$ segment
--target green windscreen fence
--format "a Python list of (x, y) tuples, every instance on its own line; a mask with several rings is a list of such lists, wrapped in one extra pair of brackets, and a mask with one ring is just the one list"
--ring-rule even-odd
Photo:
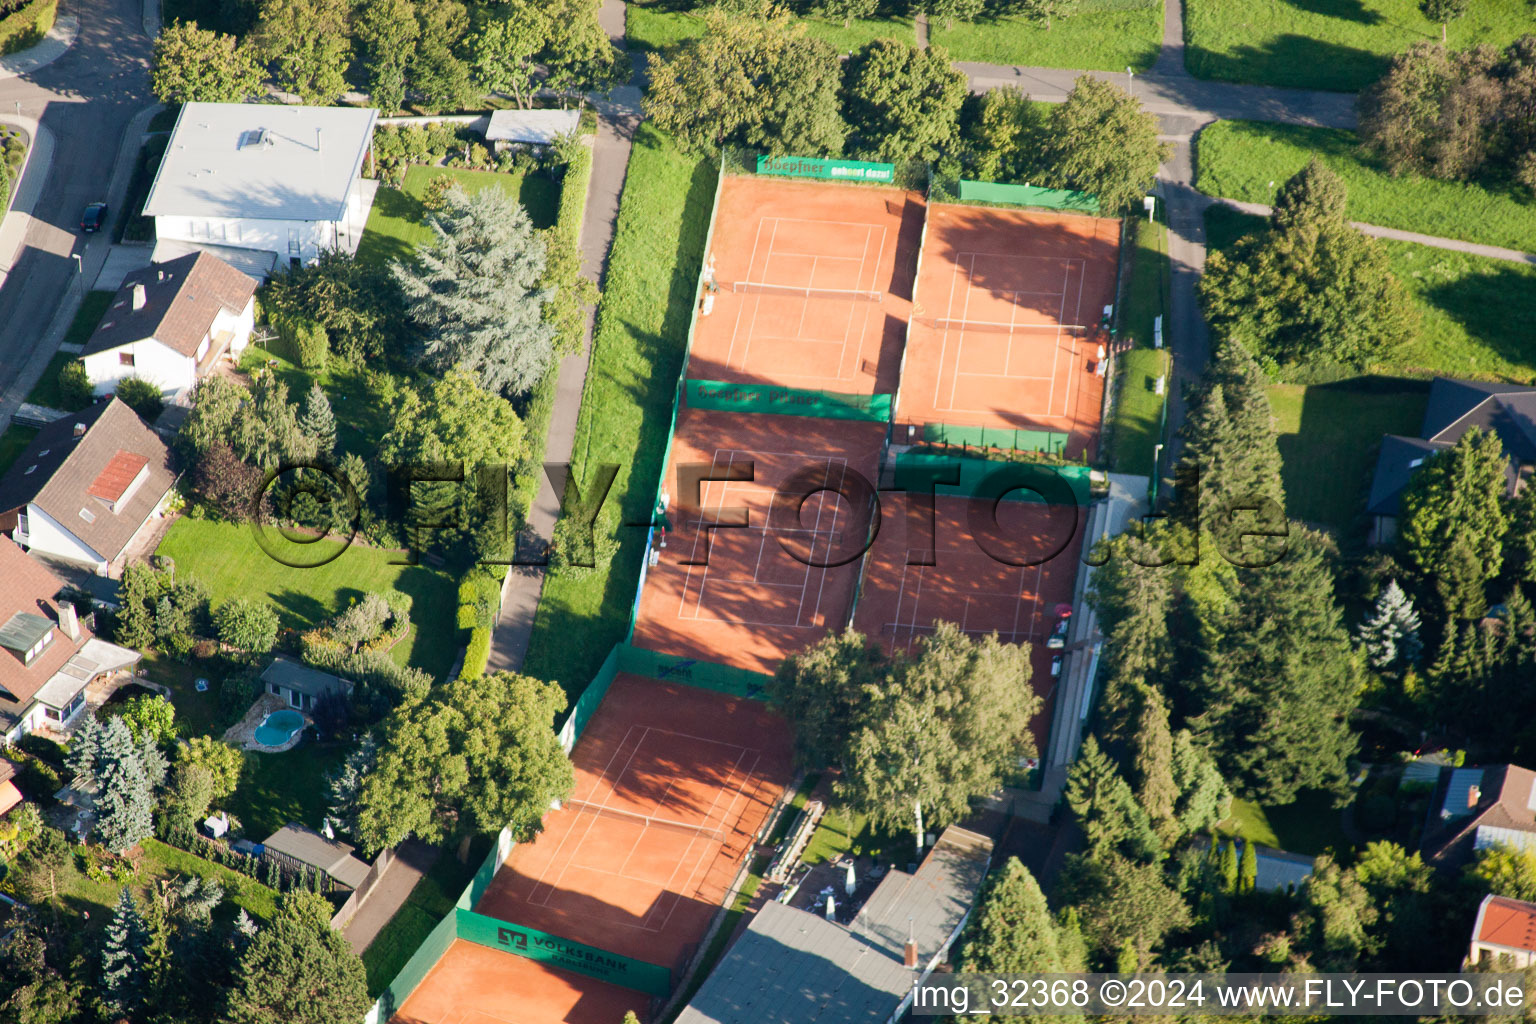
[(504, 827), (498, 834), (492, 848), (471, 880), (459, 897), (456, 906), (463, 909), (473, 909), (483, 896), (514, 846), (509, 829)]
[(1100, 213), (1100, 204), (1097, 197), (1086, 192), (1046, 188), (1037, 186), (994, 183), (961, 179), (959, 183), (959, 198), (963, 201), (986, 202), (1067, 210), (1092, 214)]
[(1040, 452), (1059, 456), (1063, 456), (1069, 439), (1069, 434), (1047, 431), (971, 426), (960, 426), (929, 422), (923, 428), (923, 440), (929, 443), (985, 448), (993, 448)]
[(448, 914), (437, 924), (380, 996), (365, 1018), (366, 1024), (385, 1024), (401, 1007), (452, 944), (457, 936), (457, 922), (454, 914)]
[(766, 699), (766, 686), (772, 677), (765, 674), (691, 658), (662, 654), (625, 644), (619, 648), (619, 670), (663, 681), (677, 682), (730, 695), (759, 700)]
[(666, 968), (624, 956), (537, 930), (459, 908), (455, 912), (458, 938), (655, 996), (665, 996), (671, 991), (671, 972)]
[[(923, 453), (906, 452), (897, 455), (895, 481), (897, 489), (926, 492), (931, 485), (939, 496), (1012, 500), (1051, 504), (1073, 504), (1084, 508), (1091, 500), (1091, 469), (1087, 466), (997, 461)], [(949, 480), (958, 482), (932, 483), (936, 480)]]
[(758, 156), (756, 170), (758, 174), (830, 180), (893, 182), (895, 177), (895, 164), (789, 156)]
[(685, 382), (686, 399), (689, 406), (695, 409), (881, 422), (889, 422), (892, 396), (887, 394), (856, 395), (772, 385), (736, 383), (690, 379)]
[(617, 672), (621, 645), (616, 644), (610, 651), (595, 676), (577, 699), (561, 731), (562, 744), (567, 753), (573, 748), (603, 700)]

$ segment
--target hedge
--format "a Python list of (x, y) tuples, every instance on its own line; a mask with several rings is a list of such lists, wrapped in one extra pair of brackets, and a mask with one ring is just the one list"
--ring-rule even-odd
[(478, 626), (473, 629), (465, 653), (464, 662), (460, 672), (460, 678), (475, 678), (484, 674), (487, 669), (492, 639), (492, 628), (488, 626)]
[(562, 183), (560, 199), (556, 222), (557, 229), (573, 238), (578, 238), (581, 229), (592, 166), (592, 151), (590, 147), (583, 145), (576, 149), (576, 155), (567, 166)]
[(300, 315), (274, 311), (268, 321), (278, 335), (281, 350), (279, 354), (307, 370), (323, 371), (328, 361), (329, 353), (329, 341), (327, 332), (322, 324)]
[(30, 47), (42, 39), (54, 25), (57, 0), (32, 0), (0, 20), (0, 54), (7, 54)]

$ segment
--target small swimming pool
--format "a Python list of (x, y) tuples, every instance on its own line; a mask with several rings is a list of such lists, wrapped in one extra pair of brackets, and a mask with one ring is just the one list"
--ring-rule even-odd
[(286, 743), (303, 728), (305, 723), (304, 717), (299, 711), (284, 709), (270, 713), (254, 730), (254, 741), (265, 746), (280, 746)]

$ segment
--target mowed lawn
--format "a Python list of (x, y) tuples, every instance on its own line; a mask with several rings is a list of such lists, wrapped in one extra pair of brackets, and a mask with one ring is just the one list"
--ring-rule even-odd
[(381, 187), (378, 191), (356, 254), (360, 260), (383, 263), (406, 258), (420, 245), (432, 240), (432, 231), (427, 222), (428, 212), (421, 201), (431, 180), (441, 177), (451, 177), (472, 193), (491, 187), (500, 187), (525, 207), (535, 228), (549, 227), (555, 222), (560, 192), (559, 183), (545, 174), (510, 174), (443, 167), (413, 166), (408, 169), (401, 189)]
[(983, 18), (973, 22), (956, 22), (948, 28), (940, 17), (930, 16), (930, 44), (945, 47), (953, 60), (1099, 70), (1122, 73), (1130, 66), (1139, 74), (1152, 66), (1160, 49), (1164, 18), (1161, 0), (1152, 0), (1133, 9), (1093, 9), (1101, 5), (1083, 2), (1078, 13), (1053, 19), (1048, 29), (1043, 22), (1020, 17)]
[[(1429, 377), (1437, 374), (1528, 382), (1536, 377), (1536, 338), (1528, 328), (1536, 317), (1536, 267), (1411, 243), (1381, 240), (1396, 276), (1404, 284), (1421, 316), (1418, 340), (1369, 369), (1374, 373), (1387, 376)], [(1207, 245), (1210, 252), (1226, 248), (1244, 234), (1264, 228), (1265, 220), (1216, 204), (1206, 214)]]
[(1165, 314), (1168, 304), (1169, 273), (1165, 228), (1160, 224), (1137, 218), (1129, 284), (1121, 319), (1122, 336), (1137, 346), (1119, 355), (1119, 388), (1112, 417), (1113, 461), (1116, 471), (1150, 475), (1154, 468), (1155, 447), (1160, 438), (1165, 395), (1156, 394), (1155, 379), (1167, 373), (1166, 353), (1153, 348), (1155, 318)]
[(1201, 130), (1198, 139), (1196, 186), (1207, 195), (1271, 205), (1277, 189), (1315, 155), (1340, 175), (1348, 188), (1348, 216), (1359, 222), (1531, 252), (1536, 251), (1536, 200), (1522, 189), (1441, 180), (1410, 174), (1394, 177), (1361, 150), (1358, 137), (1353, 131), (1249, 121), (1219, 121)]
[[(1441, 41), (1441, 25), (1429, 22), (1419, 11), (1418, 0), (1184, 0), (1185, 66), (1197, 77), (1290, 87), (1353, 92), (1381, 77), (1390, 56), (1421, 40)], [(1501, 47), (1533, 29), (1533, 17), (1527, 0), (1476, 0), (1463, 18), (1450, 22), (1447, 40), (1453, 49), (1485, 44)]]
[(395, 589), (413, 598), (411, 634), (392, 651), (396, 661), (421, 668), (439, 678), (448, 671), (455, 656), (458, 632), (454, 620), (456, 585), (448, 574), (428, 567), (391, 564), (406, 557), (402, 552), (352, 545), (330, 561), (313, 568), (295, 568), (283, 562), (312, 565), (342, 547), (336, 540), (322, 540), (309, 545), (286, 542), (274, 528), (264, 532), (268, 544), (283, 561), (269, 554), (258, 541), (251, 526), (184, 518), (175, 522), (155, 553), (174, 558), (178, 574), (198, 578), (208, 589), (214, 606), (237, 596), (271, 603), (285, 628), (303, 630), (316, 625), (367, 594)]
[[(581, 480), (590, 479), (589, 466), (614, 462), (621, 467), (607, 500), (621, 507), (623, 522), (648, 522), (671, 420), (674, 384), (681, 369), (717, 177), (714, 162), (681, 153), (669, 139), (646, 124), (636, 134), (623, 193), (573, 449), (573, 470)], [(613, 562), (583, 576), (555, 572), (546, 577), (523, 670), (532, 676), (558, 681), (573, 697), (586, 686), (614, 643), (626, 637), (646, 536), (641, 528), (619, 528), (620, 545)]]
[(1428, 382), (1398, 378), (1362, 377), (1332, 383), (1308, 386), (1272, 385), (1268, 393), (1276, 422), (1288, 516), (1293, 519), (1322, 524), (1345, 533), (1364, 509), (1381, 437), (1386, 434), (1418, 435), (1428, 394)]
[(1312, 856), (1331, 851), (1344, 851), (1350, 844), (1341, 826), (1342, 812), (1332, 806), (1332, 796), (1321, 791), (1307, 790), (1300, 793), (1291, 804), (1265, 807), (1244, 799), (1234, 799), (1231, 816), (1217, 827), (1222, 836), (1238, 836), (1269, 847)]
[[(115, 293), (110, 291), (92, 291), (86, 294), (62, 342), (66, 345), (83, 345), (94, 332), (110, 304)], [(79, 357), (61, 349), (53, 357), (41, 378), (26, 398), (29, 403), (67, 411), (73, 411), (64, 400), (59, 383), (59, 374), (68, 363)]]

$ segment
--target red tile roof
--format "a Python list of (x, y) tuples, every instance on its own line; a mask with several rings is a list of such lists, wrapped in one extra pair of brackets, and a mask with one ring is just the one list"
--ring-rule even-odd
[(91, 495), (113, 503), (121, 498), (135, 478), (148, 465), (149, 459), (143, 455), (119, 449), (86, 491)]
[[(5, 621), (18, 612), (42, 615), (57, 623), (60, 616), (53, 598), (65, 584), (42, 564), (29, 556), (9, 538), (0, 535), (0, 579), (6, 582), (0, 589), (0, 621)], [(9, 651), (0, 649), (0, 687), (20, 704), (25, 704), (92, 635), (82, 622), (79, 641), (71, 641), (55, 626), (51, 644), (28, 666)]]
[(1488, 896), (1480, 912), (1475, 941), (1500, 946), (1536, 952), (1536, 904), (1499, 896)]
[[(184, 356), (193, 356), (222, 308), (238, 315), (250, 301), (258, 284), (254, 279), (205, 252), (197, 252), (128, 274), (102, 321), (83, 348), (83, 356), (107, 351), (151, 337)], [(143, 288), (143, 305), (137, 309), (133, 307), (135, 288)]]

